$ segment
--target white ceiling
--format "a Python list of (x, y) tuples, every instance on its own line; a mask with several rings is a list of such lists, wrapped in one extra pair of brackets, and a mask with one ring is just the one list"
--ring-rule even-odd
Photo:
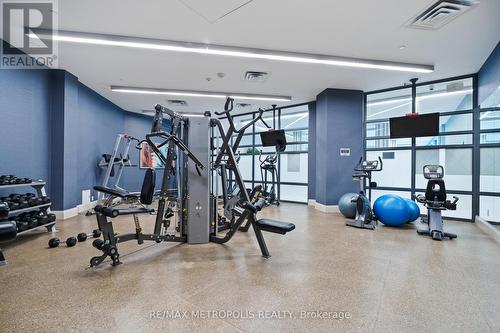
[[(477, 72), (484, 61), (499, 41), (500, 23), (500, 0), (481, 0), (480, 4), (437, 31), (421, 30), (408, 28), (403, 25), (434, 0), (359, 0), (343, 1), (321, 0), (296, 1), (284, 0), (253, 0), (223, 17), (217, 18), (246, 2), (241, 0), (227, 0), (213, 1), (215, 8), (206, 7), (207, 0), (156, 0), (152, 1), (124, 0), (59, 0), (59, 29), (63, 30), (121, 35), (311, 53), (435, 65), (435, 72), (430, 74), (417, 74), (379, 70), (278, 62), (274, 61), (158, 51), (60, 43), (59, 48), (59, 67), (67, 70), (79, 77), (80, 81), (126, 110), (135, 111), (152, 108), (155, 103), (166, 104), (166, 99), (182, 99), (190, 103), (188, 107), (173, 108), (179, 111), (199, 112), (222, 109), (224, 101), (212, 98), (174, 97), (117, 93), (109, 90), (110, 85), (262, 94), (291, 95), (293, 104), (314, 100), (316, 95), (326, 88), (342, 88), (368, 91), (399, 85), (414, 77), (424, 81)], [(264, 83), (246, 82), (241, 79), (247, 70), (271, 72), (270, 76)], [(270, 102), (251, 102), (256, 107), (269, 106)], [(226, 73), (222, 80), (216, 75), (220, 72)], [(407, 47), (400, 51), (401, 44)]]

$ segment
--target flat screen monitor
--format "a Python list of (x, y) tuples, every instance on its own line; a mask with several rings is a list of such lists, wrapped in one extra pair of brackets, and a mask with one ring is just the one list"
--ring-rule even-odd
[(270, 146), (277, 147), (278, 151), (284, 151), (286, 146), (286, 139), (284, 130), (269, 130), (271, 131), (261, 132), (260, 133), (262, 144), (263, 146), (268, 147)]
[(400, 117), (390, 118), (390, 138), (399, 138), (418, 137), (435, 136), (439, 135), (439, 113), (431, 113), (429, 114), (415, 115)]

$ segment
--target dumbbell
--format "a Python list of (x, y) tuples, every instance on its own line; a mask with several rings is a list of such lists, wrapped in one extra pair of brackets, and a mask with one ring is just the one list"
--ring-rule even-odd
[(41, 211), (36, 212), (32, 213), (31, 217), (37, 219), (38, 223), (38, 225), (43, 225), (49, 223), (49, 219), (47, 215), (43, 212)]
[(26, 222), (28, 224), (28, 228), (34, 228), (38, 226), (39, 224), (39, 222), (37, 218), (33, 217), (31, 213), (24, 213), (18, 216), (18, 220), (22, 222)]
[(7, 202), (9, 206), (9, 208), (11, 211), (18, 210), (20, 205), (19, 204), (19, 203), (12, 201), (7, 201)]
[(17, 220), (15, 221), (16, 223), (18, 232), (21, 232), (29, 229), (29, 227), (28, 222), (24, 221)]
[(40, 197), (30, 196), (28, 202), (30, 207), (31, 206), (35, 206), (42, 205), (44, 203), (42, 198)]
[[(49, 248), (54, 248), (59, 246), (61, 242), (59, 238), (51, 238), (48, 243)], [(77, 241), (78, 240), (74, 237), (69, 237), (65, 242), (67, 246), (68, 247), (72, 247), (76, 245)]]
[(56, 221), (56, 215), (52, 213), (48, 213), (50, 214), (47, 214), (48, 219), (48, 223), (50, 223)]
[(79, 233), (77, 236), (77, 238), (79, 242), (83, 242), (87, 240), (87, 238), (99, 238), (101, 235), (101, 231), (98, 229), (94, 229), (92, 233)]
[(0, 221), (8, 219), (8, 217), (10, 209), (9, 208), (8, 203), (4, 202), (0, 200)]

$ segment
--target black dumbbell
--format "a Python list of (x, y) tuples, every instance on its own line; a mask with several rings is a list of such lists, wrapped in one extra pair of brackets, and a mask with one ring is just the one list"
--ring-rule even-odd
[(49, 219), (47, 215), (44, 213), (40, 211), (38, 212), (36, 212), (30, 216), (33, 216), (31, 217), (37, 219), (38, 223), (38, 225), (43, 225), (49, 223)]
[(11, 201), (19, 204), (18, 210), (19, 209), (21, 209), (29, 207), (29, 203), (24, 196), (20, 196), (13, 199)]
[(29, 202), (28, 200), (29, 206), (35, 206), (42, 205), (43, 203), (43, 202), (42, 198), (38, 197), (30, 197)]
[(40, 197), (40, 198), (42, 202), (42, 204), (46, 204), (50, 203), (51, 199), (50, 201), (50, 197), (46, 196), (44, 196)]
[[(59, 238), (51, 238), (48, 243), (49, 248), (54, 248), (59, 246), (61, 242)], [(65, 242), (67, 246), (68, 247), (72, 247), (76, 245), (77, 241), (78, 240), (74, 237), (69, 237)]]
[(7, 202), (4, 202), (0, 201), (0, 221), (8, 219), (9, 212), (10, 210), (9, 206)]
[(17, 220), (15, 221), (16, 223), (18, 232), (21, 232), (29, 229), (29, 227), (28, 222), (24, 221)]
[(48, 213), (50, 214), (47, 214), (48, 219), (48, 223), (50, 223), (56, 221), (56, 215), (52, 213)]
[(34, 217), (33, 217), (32, 213), (31, 214), (30, 212), (21, 214), (18, 216), (18, 220), (22, 222), (26, 222), (28, 224), (28, 228), (34, 228), (38, 226), (39, 224), (38, 219), (37, 219)]
[(19, 203), (11, 201), (8, 201), (9, 208), (11, 211), (18, 210), (19, 208)]
[(87, 240), (89, 238), (99, 238), (101, 235), (101, 231), (98, 229), (94, 229), (92, 233), (79, 233), (77, 236), (77, 238), (79, 242), (83, 242)]

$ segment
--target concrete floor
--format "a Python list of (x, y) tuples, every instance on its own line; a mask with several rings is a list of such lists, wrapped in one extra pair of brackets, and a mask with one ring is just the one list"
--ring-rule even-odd
[[(227, 245), (144, 244), (140, 246), (132, 242), (120, 244), (123, 264), (117, 267), (104, 263), (98, 268), (86, 269), (90, 258), (98, 253), (88, 241), (71, 248), (48, 249), (46, 244), (51, 234), (39, 232), (3, 245), (9, 265), (0, 269), (1, 293), (0, 332), (104, 331), (139, 332), (145, 331), (252, 332), (282, 331), (315, 332), (500, 332), (500, 246), (485, 235), (473, 224), (447, 222), (446, 229), (459, 235), (458, 240), (438, 242), (417, 235), (413, 226), (397, 229), (382, 226), (375, 231), (361, 230), (344, 226), (344, 219), (338, 214), (324, 214), (304, 205), (284, 204), (278, 208), (268, 207), (260, 214), (296, 223), (296, 230), (286, 236), (264, 233), (273, 258), (267, 260), (262, 258), (253, 233), (239, 233)], [(57, 224), (58, 236), (63, 238), (96, 228), (95, 217), (79, 216)], [(327, 311), (332, 317), (347, 313), (348, 319), (302, 318), (303, 311)], [(115, 222), (116, 231), (127, 232), (133, 229), (131, 218)], [(144, 225), (150, 226), (153, 218), (147, 215)], [(243, 318), (213, 318), (232, 315)], [(196, 313), (206, 318), (195, 318)], [(278, 315), (285, 318), (269, 318)]]

